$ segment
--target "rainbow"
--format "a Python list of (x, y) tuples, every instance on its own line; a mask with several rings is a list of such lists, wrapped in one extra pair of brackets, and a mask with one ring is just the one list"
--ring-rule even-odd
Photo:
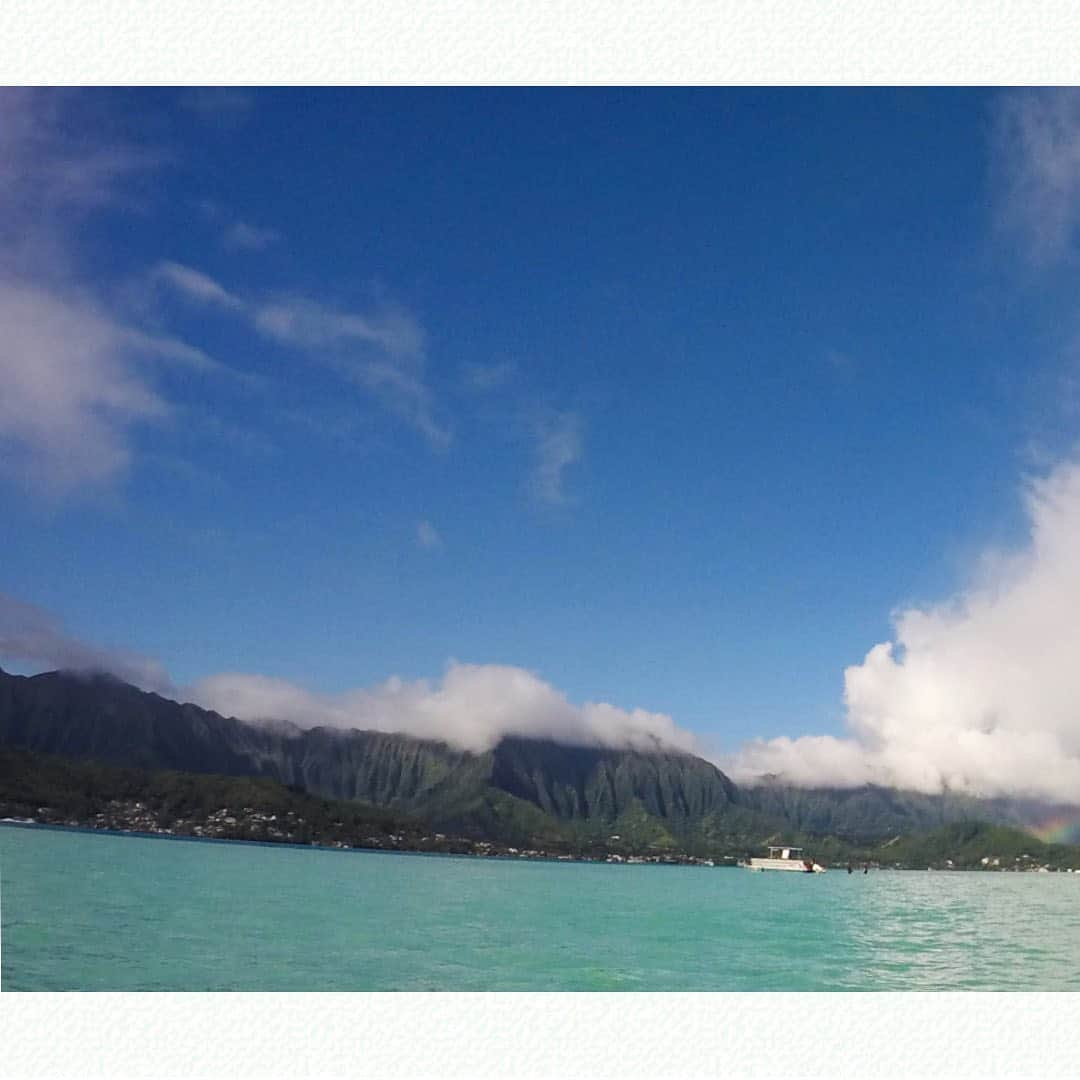
[(1041, 823), (1029, 826), (1027, 830), (1046, 843), (1080, 843), (1080, 808), (1066, 813), (1058, 812)]

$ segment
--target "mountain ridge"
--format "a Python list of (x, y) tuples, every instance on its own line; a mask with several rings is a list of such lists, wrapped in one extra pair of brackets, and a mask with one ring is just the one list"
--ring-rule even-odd
[(0, 744), (35, 752), (137, 767), (244, 776), (264, 776), (324, 797), (362, 801), (467, 824), (469, 806), (490, 811), (493, 797), (504, 808), (527, 803), (555, 820), (615, 821), (637, 802), (652, 816), (683, 824), (731, 802), (735, 786), (714, 765), (679, 751), (641, 751), (566, 745), (543, 739), (506, 738), (489, 751), (475, 753), (441, 742), (403, 734), (326, 728), (297, 729), (248, 723), (138, 689), (113, 678), (52, 672), (33, 676), (0, 674)]
[(867, 841), (972, 820), (1025, 826), (1054, 808), (1018, 800), (985, 800), (949, 793), (930, 795), (879, 787), (807, 789), (775, 781), (739, 786), (712, 763), (680, 750), (642, 750), (570, 745), (547, 739), (507, 736), (488, 751), (474, 752), (406, 734), (247, 722), (139, 689), (111, 676), (51, 672), (28, 676), (0, 672), (0, 744), (29, 751), (140, 768), (268, 778), (324, 798), (361, 802), (409, 813), (477, 835), (524, 836), (531, 831), (567, 827), (596, 836), (617, 827), (631, 829), (660, 846), (676, 842), (710, 843), (718, 837), (767, 837), (775, 834), (834, 835), (848, 841)]

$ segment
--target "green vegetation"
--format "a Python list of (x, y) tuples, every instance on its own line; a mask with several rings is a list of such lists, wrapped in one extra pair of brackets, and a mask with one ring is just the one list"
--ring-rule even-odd
[(607, 830), (592, 823), (563, 823), (527, 802), (496, 790), (487, 790), (471, 802), (459, 803), (437, 821), (353, 801), (326, 800), (268, 778), (230, 776), (132, 768), (0, 748), (0, 816), (49, 823), (178, 835), (354, 847), (489, 854), (527, 850), (536, 855), (602, 858), (613, 852), (684, 857), (682, 847), (639, 805), (618, 822), (625, 834), (617, 844), (607, 843)]
[(897, 838), (878, 846), (869, 855), (883, 865), (897, 865), (910, 868), (1012, 870), (1033, 869), (1044, 865), (1052, 869), (1080, 869), (1080, 847), (1060, 844), (1046, 844), (1028, 832), (1013, 827), (973, 822), (959, 822), (923, 834)]
[(836, 836), (851, 844), (872, 846), (876, 842), (902, 834), (921, 832), (960, 822), (982, 821), (1019, 825), (1026, 819), (1046, 817), (1045, 811), (1014, 800), (982, 800), (958, 793), (928, 794), (869, 785), (853, 788), (800, 788), (780, 783), (767, 783), (739, 790), (740, 803), (803, 834)]
[(237, 839), (379, 846), (412, 845), (428, 834), (422, 822), (381, 808), (319, 799), (264, 778), (236, 777), (126, 768), (0, 748), (0, 817), (35, 819), (42, 822)]
[(1080, 868), (1080, 847), (1044, 844), (1026, 831), (970, 821), (860, 847), (835, 837), (762, 831), (761, 819), (738, 810), (705, 818), (698, 828), (675, 832), (635, 800), (613, 822), (561, 821), (520, 798), (490, 790), (468, 805), (458, 806), (458, 823), (436, 822), (353, 801), (325, 800), (270, 779), (145, 770), (0, 748), (0, 817), (32, 819), (47, 823), (178, 835), (365, 848), (480, 854), (521, 854), (602, 859), (648, 858), (661, 861), (731, 861), (780, 839), (804, 846), (819, 862), (841, 868), (848, 862), (887, 868), (1017, 870)]
[(114, 679), (53, 673), (27, 678), (0, 673), (0, 745), (124, 767), (270, 778), (326, 799), (378, 805), (424, 821), (443, 831), (515, 845), (537, 841), (592, 849), (625, 832), (631, 845), (661, 852), (689, 844), (704, 851), (715, 851), (720, 836), (699, 831), (701, 821), (719, 818), (734, 805), (735, 787), (713, 764), (687, 754), (566, 746), (547, 740), (505, 739), (487, 753), (469, 753), (436, 741), (370, 731), (301, 730), (285, 724), (264, 728), (142, 692)]
[(803, 789), (777, 782), (739, 788), (709, 761), (658, 747), (651, 751), (562, 745), (546, 739), (505, 738), (484, 754), (400, 734), (248, 724), (144, 692), (115, 679), (55, 673), (26, 677), (0, 674), (0, 812), (13, 817), (205, 835), (337, 844), (494, 852), (513, 849), (585, 857), (729, 860), (759, 854), (768, 842), (801, 845), (822, 864), (873, 863), (882, 866), (1016, 868), (1024, 866), (1073, 867), (1076, 848), (1044, 845), (1015, 825), (1047, 818), (1049, 808), (1014, 800), (980, 800), (956, 794), (931, 795), (867, 786), (853, 789)]

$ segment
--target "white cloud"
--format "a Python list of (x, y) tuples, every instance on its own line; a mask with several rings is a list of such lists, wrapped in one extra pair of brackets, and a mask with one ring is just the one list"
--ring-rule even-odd
[(428, 520), (423, 520), (418, 523), (416, 532), (417, 542), (421, 548), (430, 549), (439, 549), (443, 547), (443, 541), (437, 529)]
[(226, 251), (234, 253), (245, 251), (262, 251), (281, 241), (281, 234), (276, 230), (270, 228), (257, 226), (235, 218), (220, 204), (212, 199), (203, 198), (195, 201), (194, 206), (205, 220), (221, 229), (220, 236), (221, 245)]
[(347, 366), (346, 373), (351, 379), (374, 394), (386, 408), (424, 435), (433, 449), (446, 450), (454, 440), (452, 430), (436, 419), (433, 394), (424, 379), (422, 363), (417, 360), (384, 359), (353, 362)]
[(88, 645), (65, 633), (59, 623), (42, 609), (0, 593), (0, 657), (13, 660), (78, 672), (107, 672), (144, 689), (165, 693), (172, 693), (172, 685), (162, 666), (152, 659), (127, 651), (106, 649)]
[(163, 417), (169, 411), (166, 403), (132, 365), (129, 334), (90, 303), (17, 282), (0, 280), (0, 387), (0, 469), (11, 479), (20, 479), (54, 496), (110, 481), (128, 467), (131, 458), (130, 431), (133, 425)]
[(239, 299), (208, 276), (189, 267), (170, 261), (164, 261), (158, 264), (155, 273), (158, 278), (164, 281), (192, 301), (230, 309), (242, 309), (244, 305)]
[(1037, 264), (1049, 264), (1069, 254), (1075, 245), (1077, 227), (1080, 223), (1080, 93), (1073, 89), (1012, 92), (1002, 98), (996, 119), (996, 164), (1001, 180), (1000, 220), (1003, 227), (1017, 236), (1029, 257)]
[(300, 296), (286, 296), (270, 302), (252, 305), (250, 311), (254, 327), (265, 335), (286, 344), (309, 348), (323, 348), (349, 342), (361, 342), (376, 345), (396, 356), (417, 356), (423, 352), (425, 344), (423, 331), (412, 317), (399, 309), (387, 309), (366, 315), (344, 312)]
[(267, 300), (244, 300), (200, 271), (172, 262), (160, 264), (155, 275), (193, 301), (238, 312), (262, 337), (305, 352), (376, 398), (382, 406), (421, 433), (435, 449), (446, 449), (454, 439), (451, 430), (438, 419), (434, 396), (426, 377), (426, 337), (416, 318), (402, 308), (386, 305), (363, 314), (342, 310), (299, 295), (286, 295)]
[(533, 673), (518, 667), (450, 662), (440, 680), (405, 681), (395, 676), (373, 687), (331, 695), (316, 694), (285, 680), (255, 674), (228, 672), (212, 675), (178, 692), (160, 663), (141, 654), (90, 645), (66, 633), (57, 619), (40, 608), (0, 593), (0, 657), (63, 670), (110, 673), (135, 685), (248, 721), (285, 721), (306, 729), (318, 726), (403, 733), (443, 741), (477, 752), (491, 748), (504, 736), (547, 738), (567, 744), (634, 748), (645, 751), (661, 748), (689, 753), (700, 752), (693, 734), (677, 727), (669, 716), (640, 709), (626, 710), (604, 703), (571, 704), (564, 695)]
[[(55, 496), (115, 482), (132, 464), (135, 426), (166, 417), (171, 409), (145, 361), (178, 365), (206, 373), (228, 374), (253, 386), (256, 380), (232, 371), (193, 346), (162, 333), (147, 333), (117, 317), (99, 297), (99, 282), (80, 281), (73, 241), (80, 218), (104, 205), (123, 206), (125, 179), (160, 162), (160, 157), (86, 134), (65, 110), (75, 99), (64, 93), (0, 89), (0, 315), (5, 332), (0, 342), (0, 475)], [(316, 356), (422, 434), (434, 448), (443, 449), (453, 440), (449, 427), (441, 421), (426, 374), (426, 345), (422, 328), (408, 312), (385, 304), (365, 314), (343, 311), (295, 295), (254, 301), (225, 289), (208, 275), (180, 263), (161, 262), (150, 275), (194, 303), (215, 307), (246, 319), (260, 335)], [(226, 235), (226, 242), (250, 247), (270, 241), (271, 232), (237, 221)], [(215, 100), (231, 109), (238, 104), (228, 92), (208, 95), (197, 107)]]
[(222, 245), (229, 252), (250, 251), (262, 251), (279, 241), (280, 235), (273, 229), (258, 227), (242, 221), (237, 221), (227, 228), (222, 237)]
[[(302, 297), (292, 296), (253, 305), (249, 311), (256, 331), (283, 344), (298, 347), (316, 355), (323, 363), (329, 363), (345, 377), (374, 396), (385, 408), (424, 435), (433, 448), (446, 449), (452, 441), (452, 431), (437, 419), (434, 397), (426, 378), (425, 335), (417, 320), (402, 308), (386, 307), (362, 315), (340, 310)], [(360, 344), (361, 352), (349, 347)]]
[(107, 484), (124, 473), (132, 460), (132, 434), (136, 425), (162, 419), (170, 409), (141, 363), (152, 359), (207, 372), (223, 370), (202, 351), (167, 336), (144, 333), (121, 322), (93, 297), (89, 284), (79, 284), (70, 239), (83, 215), (103, 205), (123, 203), (123, 182), (131, 173), (151, 166), (155, 156), (122, 146), (98, 143), (62, 114), (67, 98), (63, 93), (26, 90), (0, 90), (0, 339), (0, 474), (37, 492), (56, 496)]
[(560, 412), (544, 418), (535, 425), (534, 465), (530, 477), (530, 488), (534, 498), (541, 502), (554, 505), (565, 504), (568, 500), (564, 488), (564, 471), (581, 458), (583, 447), (580, 418), (573, 412)]
[(479, 753), (495, 745), (503, 736), (546, 737), (564, 743), (654, 750), (661, 746), (690, 753), (697, 751), (693, 735), (677, 727), (669, 716), (637, 709), (628, 711), (606, 704), (571, 705), (561, 693), (529, 671), (514, 667), (451, 663), (440, 681), (390, 679), (374, 688), (355, 690), (334, 696), (315, 695), (283, 680), (238, 673), (223, 673), (203, 680), (186, 691), (194, 701), (222, 713), (248, 720), (284, 720), (305, 728), (316, 726), (406, 733), (418, 737), (442, 740)]
[(928, 792), (947, 788), (985, 795), (1031, 795), (1080, 804), (1080, 665), (1077, 661), (1077, 613), (1080, 609), (1080, 463), (1068, 460), (1025, 488), (1025, 501), (1031, 535), (1025, 548), (1008, 556), (987, 556), (975, 583), (937, 608), (903, 610), (895, 618), (895, 641), (876, 645), (861, 663), (844, 672), (848, 736), (763, 740), (748, 744), (729, 766), (739, 778), (777, 772), (800, 784), (847, 785), (871, 781)]
[(202, 350), (174, 338), (147, 333), (128, 327), (118, 328), (120, 340), (132, 349), (162, 358), (197, 371), (227, 373), (243, 381), (251, 381), (252, 377), (241, 374), (225, 367)]
[[(876, 645), (844, 675), (847, 735), (755, 740), (725, 764), (741, 780), (772, 772), (806, 785), (879, 783), (928, 791), (956, 789), (984, 795), (1032, 795), (1080, 805), (1080, 666), (1075, 661), (1076, 611), (1080, 609), (1080, 462), (1066, 459), (1026, 486), (1024, 498), (1030, 525), (1028, 545), (1009, 556), (986, 554), (975, 582), (939, 606), (905, 609), (894, 616), (894, 640)], [(999, 224), (1032, 264), (1048, 268), (1075, 258), (1080, 224), (1080, 93), (1071, 89), (1008, 92), (997, 105), (993, 162)], [(1067, 405), (1070, 372), (1066, 371), (1061, 397)]]

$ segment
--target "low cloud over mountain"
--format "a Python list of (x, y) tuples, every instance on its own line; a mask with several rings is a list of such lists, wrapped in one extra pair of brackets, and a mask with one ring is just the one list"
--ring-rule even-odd
[(0, 659), (14, 660), (39, 668), (55, 668), (77, 672), (95, 673), (102, 672), (111, 674), (140, 688), (170, 696), (176, 691), (162, 665), (153, 659), (125, 650), (105, 648), (89, 644), (68, 633), (57, 619), (39, 607), (0, 593)]
[(503, 736), (549, 737), (561, 743), (642, 749), (665, 748), (695, 752), (697, 743), (690, 733), (677, 727), (669, 716), (638, 709), (626, 710), (604, 703), (571, 704), (559, 691), (532, 673), (512, 666), (452, 663), (440, 680), (407, 682), (394, 677), (371, 689), (358, 689), (334, 696), (315, 695), (283, 680), (236, 673), (221, 674), (202, 680), (190, 689), (190, 696), (201, 705), (241, 719), (284, 719), (305, 727), (320, 725), (407, 733), (415, 736), (442, 740), (478, 752), (493, 747)]
[(1080, 664), (1076, 663), (1080, 604), (1080, 463), (1068, 460), (1027, 486), (1024, 496), (1031, 534), (1024, 548), (1006, 557), (987, 557), (975, 583), (936, 608), (903, 610), (895, 618), (895, 641), (876, 644), (861, 663), (845, 670), (848, 737), (814, 736), (753, 741), (726, 767), (742, 780), (773, 773), (803, 785), (854, 785), (868, 781), (933, 792), (945, 786), (982, 795), (1027, 794), (1080, 804)]
[[(1067, 461), (1028, 485), (1024, 495), (1031, 533), (1025, 547), (1009, 555), (984, 558), (979, 576), (969, 587), (939, 606), (902, 610), (895, 618), (895, 640), (875, 644), (863, 661), (844, 672), (847, 734), (754, 740), (720, 766), (743, 783), (768, 774), (808, 787), (878, 784), (928, 792), (947, 788), (984, 796), (1018, 795), (1080, 804), (1080, 665), (1076, 662), (1077, 614), (1080, 609), (1080, 462)], [(511, 666), (450, 663), (440, 679), (410, 681), (392, 678), (373, 687), (324, 696), (283, 680), (248, 673), (220, 673), (177, 692), (161, 664), (138, 654), (88, 645), (67, 632), (54, 617), (30, 604), (0, 594), (0, 656), (35, 666), (110, 672), (141, 687), (188, 699), (240, 720), (285, 720), (301, 726), (370, 729), (444, 740), (467, 750), (487, 750), (505, 736), (548, 737), (567, 744), (701, 752), (695, 737), (664, 714), (600, 703), (575, 704), (532, 672)]]
[(661, 747), (693, 753), (698, 750), (695, 738), (665, 715), (639, 709), (625, 710), (606, 703), (571, 704), (562, 693), (529, 671), (511, 666), (450, 663), (441, 679), (406, 682), (395, 676), (376, 686), (333, 695), (319, 695), (282, 679), (236, 672), (213, 675), (185, 688), (176, 688), (161, 663), (140, 654), (90, 645), (69, 634), (58, 620), (40, 608), (0, 593), (0, 659), (14, 660), (32, 667), (110, 673), (139, 687), (198, 704), (241, 720), (285, 720), (305, 729), (318, 726), (396, 732), (440, 740), (473, 752), (491, 749), (503, 736), (547, 737), (564, 744), (652, 750)]

